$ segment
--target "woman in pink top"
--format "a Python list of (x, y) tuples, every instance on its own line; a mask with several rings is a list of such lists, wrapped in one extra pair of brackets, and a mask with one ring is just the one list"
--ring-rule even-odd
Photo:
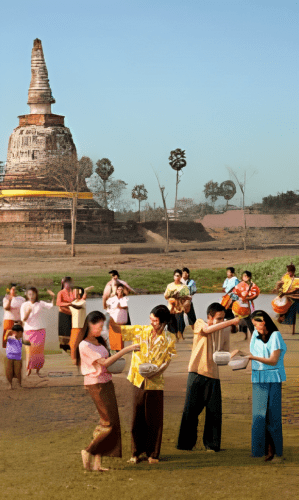
[[(81, 451), (84, 468), (88, 470), (104, 471), (109, 470), (102, 467), (101, 462), (101, 456), (118, 457), (122, 457), (121, 446), (121, 434), (119, 417), (117, 403), (111, 374), (107, 370), (108, 367), (123, 355), (132, 351), (141, 349), (138, 344), (131, 345), (123, 349), (114, 355), (109, 357), (109, 352), (106, 343), (101, 334), (105, 320), (105, 315), (98, 311), (92, 311), (86, 318), (79, 341), (79, 349), (77, 349), (77, 364), (81, 366), (81, 370), (84, 377), (84, 382), (85, 388), (91, 396), (95, 404), (100, 416), (100, 421), (93, 434), (94, 438), (86, 449)], [(92, 468), (91, 461), (94, 456), (94, 463)]]
[(39, 301), (38, 290), (34, 287), (30, 287), (26, 293), (26, 302), (23, 303), (21, 307), (21, 317), (23, 324), (25, 341), (26, 340), (30, 342), (30, 347), (26, 347), (26, 359), (27, 377), (31, 374), (32, 369), (36, 369), (36, 373), (40, 376), (40, 370), (44, 364), (44, 349), (46, 330), (46, 314), (47, 310), (53, 307), (55, 295), (51, 290), (46, 290), (52, 298), (52, 302), (48, 303), (43, 301)]

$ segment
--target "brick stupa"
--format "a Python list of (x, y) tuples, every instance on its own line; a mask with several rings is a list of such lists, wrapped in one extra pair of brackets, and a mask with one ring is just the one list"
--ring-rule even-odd
[[(19, 116), (19, 125), (10, 136), (5, 170), (0, 189), (52, 191), (59, 191), (63, 190), (53, 175), (53, 166), (63, 165), (64, 160), (70, 163), (77, 161), (77, 151), (70, 131), (64, 124), (64, 116), (53, 114), (50, 106), (55, 103), (51, 90), (41, 41), (36, 39), (33, 46), (31, 61), (31, 80), (28, 95), (28, 104), (30, 108), (30, 114)], [(70, 226), (70, 200), (58, 198), (25, 198), (17, 197), (0, 199), (0, 241), (31, 241), (36, 243), (49, 242), (65, 242), (69, 240)], [(113, 212), (103, 209), (94, 200), (78, 200), (78, 235), (85, 233), (84, 242), (89, 242), (85, 236), (89, 233), (107, 233), (109, 224), (113, 222)]]

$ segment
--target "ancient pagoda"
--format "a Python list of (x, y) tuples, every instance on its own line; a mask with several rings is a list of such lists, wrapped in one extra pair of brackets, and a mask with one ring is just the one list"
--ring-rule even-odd
[(8, 148), (5, 176), (2, 188), (17, 189), (31, 189), (40, 188), (44, 184), (51, 190), (61, 189), (51, 178), (47, 178), (47, 171), (50, 163), (61, 162), (63, 157), (76, 158), (76, 150), (70, 130), (64, 126), (64, 116), (52, 114), (51, 105), (55, 103), (49, 83), (48, 74), (43, 52), (41, 41), (36, 39), (32, 50), (31, 65), (31, 80), (28, 95), (28, 104), (30, 108), (30, 114), (19, 116), (19, 125), (10, 136)]
[[(68, 164), (68, 176), (72, 165), (76, 166), (77, 158), (76, 148), (70, 131), (64, 124), (64, 116), (53, 114), (50, 107), (55, 103), (50, 86), (41, 40), (35, 39), (32, 51), (31, 62), (31, 79), (28, 95), (29, 114), (19, 116), (19, 125), (10, 136), (7, 155), (7, 160), (3, 178), (0, 184), (0, 190), (14, 190), (18, 193), (24, 190), (35, 192), (51, 191), (55, 192), (64, 190), (54, 173), (56, 169), (63, 170), (64, 166)], [(32, 198), (19, 196), (0, 199), (0, 240), (8, 234), (10, 240), (40, 242), (61, 242), (67, 240), (70, 223), (70, 200), (61, 198)], [(104, 209), (91, 199), (78, 200), (78, 234), (85, 233), (84, 242), (89, 242), (86, 237), (87, 233), (108, 232), (108, 226), (113, 220), (113, 212)]]

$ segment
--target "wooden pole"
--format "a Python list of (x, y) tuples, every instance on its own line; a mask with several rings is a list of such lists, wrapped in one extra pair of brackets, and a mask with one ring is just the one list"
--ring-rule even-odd
[(74, 257), (75, 255), (75, 243), (76, 225), (77, 205), (77, 197), (78, 196), (74, 195), (72, 201), (71, 220), (71, 256)]

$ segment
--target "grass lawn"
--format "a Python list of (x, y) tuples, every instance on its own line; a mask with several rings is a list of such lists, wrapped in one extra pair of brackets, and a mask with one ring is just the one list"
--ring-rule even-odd
[[(241, 277), (242, 272), (247, 269), (253, 273), (253, 280), (260, 288), (262, 293), (272, 293), (276, 283), (286, 271), (286, 266), (291, 261), (299, 268), (299, 256), (284, 256), (253, 264), (237, 265), (236, 270), (237, 276)], [(173, 280), (173, 269), (150, 270), (146, 269), (129, 269), (121, 271), (121, 278), (128, 282), (132, 287), (145, 294), (158, 294), (164, 292), (167, 284)], [(226, 276), (226, 268), (218, 268), (216, 269), (201, 269), (191, 270), (193, 279), (197, 282), (199, 293), (222, 292), (222, 284)], [(20, 285), (20, 292), (23, 293), (27, 283), (33, 283), (40, 289), (40, 297), (49, 299), (49, 295), (45, 292), (49, 287), (57, 294), (61, 287), (61, 275), (55, 274), (40, 274), (32, 275), (32, 272), (29, 277), (24, 276)], [(82, 273), (73, 274), (74, 283), (78, 286), (86, 287), (93, 285), (94, 289), (90, 296), (95, 295), (101, 295), (109, 278), (106, 270), (100, 270), (91, 275), (88, 275), (82, 271)], [(6, 294), (6, 285), (0, 286), (0, 295)]]
[[(123, 459), (103, 459), (104, 466), (112, 467), (110, 471), (105, 473), (85, 472), (82, 467), (80, 451), (89, 441), (93, 428), (84, 426), (68, 428), (63, 431), (36, 432), (26, 436), (16, 433), (7, 433), (0, 438), (1, 453), (0, 466), (1, 499), (65, 500), (99, 499), (108, 500), (151, 499), (183, 499), (188, 498), (217, 499), (268, 499), (277, 497), (289, 499), (298, 497), (298, 468), (299, 462), (298, 429), (284, 429), (286, 463), (275, 465), (250, 457), (250, 422), (237, 423), (233, 421), (225, 421), (223, 427), (223, 450), (219, 453), (207, 453), (201, 449), (201, 438), (204, 418), (200, 417), (199, 432), (199, 447), (190, 453), (177, 450), (175, 445), (181, 415), (166, 415), (162, 449), (162, 461), (157, 465), (151, 466), (145, 461), (136, 466), (125, 463), (130, 454), (129, 446), (130, 438), (128, 427), (122, 422), (123, 436)], [(296, 435), (297, 447), (292, 443)]]

